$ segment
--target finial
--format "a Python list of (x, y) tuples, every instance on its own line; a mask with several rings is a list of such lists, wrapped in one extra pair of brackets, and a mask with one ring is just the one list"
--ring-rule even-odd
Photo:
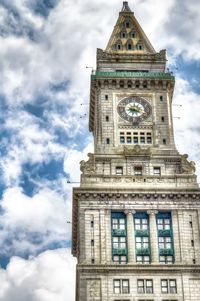
[(124, 1), (123, 3), (122, 12), (131, 12), (131, 9), (129, 8), (128, 1)]

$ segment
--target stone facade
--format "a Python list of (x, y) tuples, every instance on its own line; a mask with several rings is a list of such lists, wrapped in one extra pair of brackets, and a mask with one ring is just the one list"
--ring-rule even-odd
[[(186, 155), (180, 155), (176, 149), (174, 139), (172, 111), (171, 107), (175, 80), (172, 74), (165, 71), (166, 57), (165, 51), (156, 52), (131, 11), (127, 2), (124, 2), (118, 20), (105, 51), (97, 49), (97, 71), (91, 75), (90, 117), (89, 126), (94, 136), (95, 153), (88, 155), (88, 161), (81, 161), (81, 186), (73, 190), (73, 223), (72, 252), (77, 258), (76, 301), (200, 301), (200, 191), (196, 179), (194, 162), (189, 162)], [(127, 113), (130, 106), (133, 115)]]

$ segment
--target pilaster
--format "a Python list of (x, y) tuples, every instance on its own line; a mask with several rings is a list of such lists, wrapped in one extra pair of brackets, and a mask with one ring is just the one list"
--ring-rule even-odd
[(149, 218), (150, 234), (151, 253), (151, 262), (154, 263), (158, 263), (159, 261), (158, 255), (159, 257), (158, 250), (158, 246), (157, 231), (156, 218), (156, 214), (159, 212), (155, 210), (148, 210), (147, 213), (149, 214)]
[(135, 263), (136, 259), (135, 252), (135, 233), (133, 221), (133, 214), (135, 214), (135, 211), (127, 210), (126, 209), (125, 213), (127, 216), (127, 231), (128, 249), (128, 263), (130, 264)]

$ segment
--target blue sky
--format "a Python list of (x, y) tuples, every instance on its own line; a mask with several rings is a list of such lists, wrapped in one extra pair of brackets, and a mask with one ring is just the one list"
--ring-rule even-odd
[[(75, 0), (0, 0), (0, 121), (1, 125), (0, 140), (0, 277), (1, 286), (0, 300), (7, 301), (29, 301), (74, 300), (75, 262), (70, 253), (71, 226), (66, 221), (71, 221), (71, 193), (72, 185), (67, 184), (68, 178), (73, 182), (79, 182), (79, 162), (86, 158), (87, 153), (92, 151), (92, 136), (88, 130), (88, 112), (90, 69), (85, 69), (86, 65), (95, 67), (96, 48), (105, 48), (123, 2), (116, 0)], [(181, 119), (174, 119), (175, 136), (178, 150), (182, 153), (189, 153), (189, 159), (196, 161), (197, 174), (200, 175), (200, 156), (199, 152), (200, 130), (199, 122), (200, 112), (200, 90), (199, 86), (200, 56), (199, 47), (200, 41), (198, 29), (200, 25), (200, 4), (195, 0), (188, 1), (184, 0), (136, 0), (129, 3), (141, 25), (157, 51), (167, 48), (169, 68), (176, 74), (176, 88), (174, 96), (174, 104), (181, 104), (183, 107), (173, 106), (174, 116)]]

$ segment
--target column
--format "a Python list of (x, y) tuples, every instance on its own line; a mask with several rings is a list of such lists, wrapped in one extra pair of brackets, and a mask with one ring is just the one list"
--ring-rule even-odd
[(149, 214), (149, 220), (150, 232), (150, 236), (151, 254), (151, 262), (154, 263), (158, 263), (159, 261), (158, 255), (159, 257), (158, 250), (158, 241), (156, 219), (156, 214), (159, 212), (155, 210), (150, 210), (146, 212)]
[(131, 264), (135, 263), (135, 236), (134, 229), (133, 218), (133, 214), (135, 214), (135, 211), (130, 211), (126, 210), (125, 213), (127, 217), (127, 237), (128, 255), (128, 263)]
[(112, 263), (112, 239), (111, 222), (111, 210), (107, 209), (105, 211), (105, 225), (106, 241), (106, 263)]
[(100, 260), (101, 264), (105, 264), (106, 260), (106, 237), (105, 220), (105, 211), (104, 209), (100, 209), (100, 239), (101, 251), (100, 258), (101, 258)]
[(180, 240), (180, 231), (178, 217), (177, 210), (173, 210), (172, 213), (172, 219), (173, 235), (174, 248), (175, 254), (175, 261), (176, 263), (180, 263), (182, 261), (181, 257), (182, 257), (181, 251)]

